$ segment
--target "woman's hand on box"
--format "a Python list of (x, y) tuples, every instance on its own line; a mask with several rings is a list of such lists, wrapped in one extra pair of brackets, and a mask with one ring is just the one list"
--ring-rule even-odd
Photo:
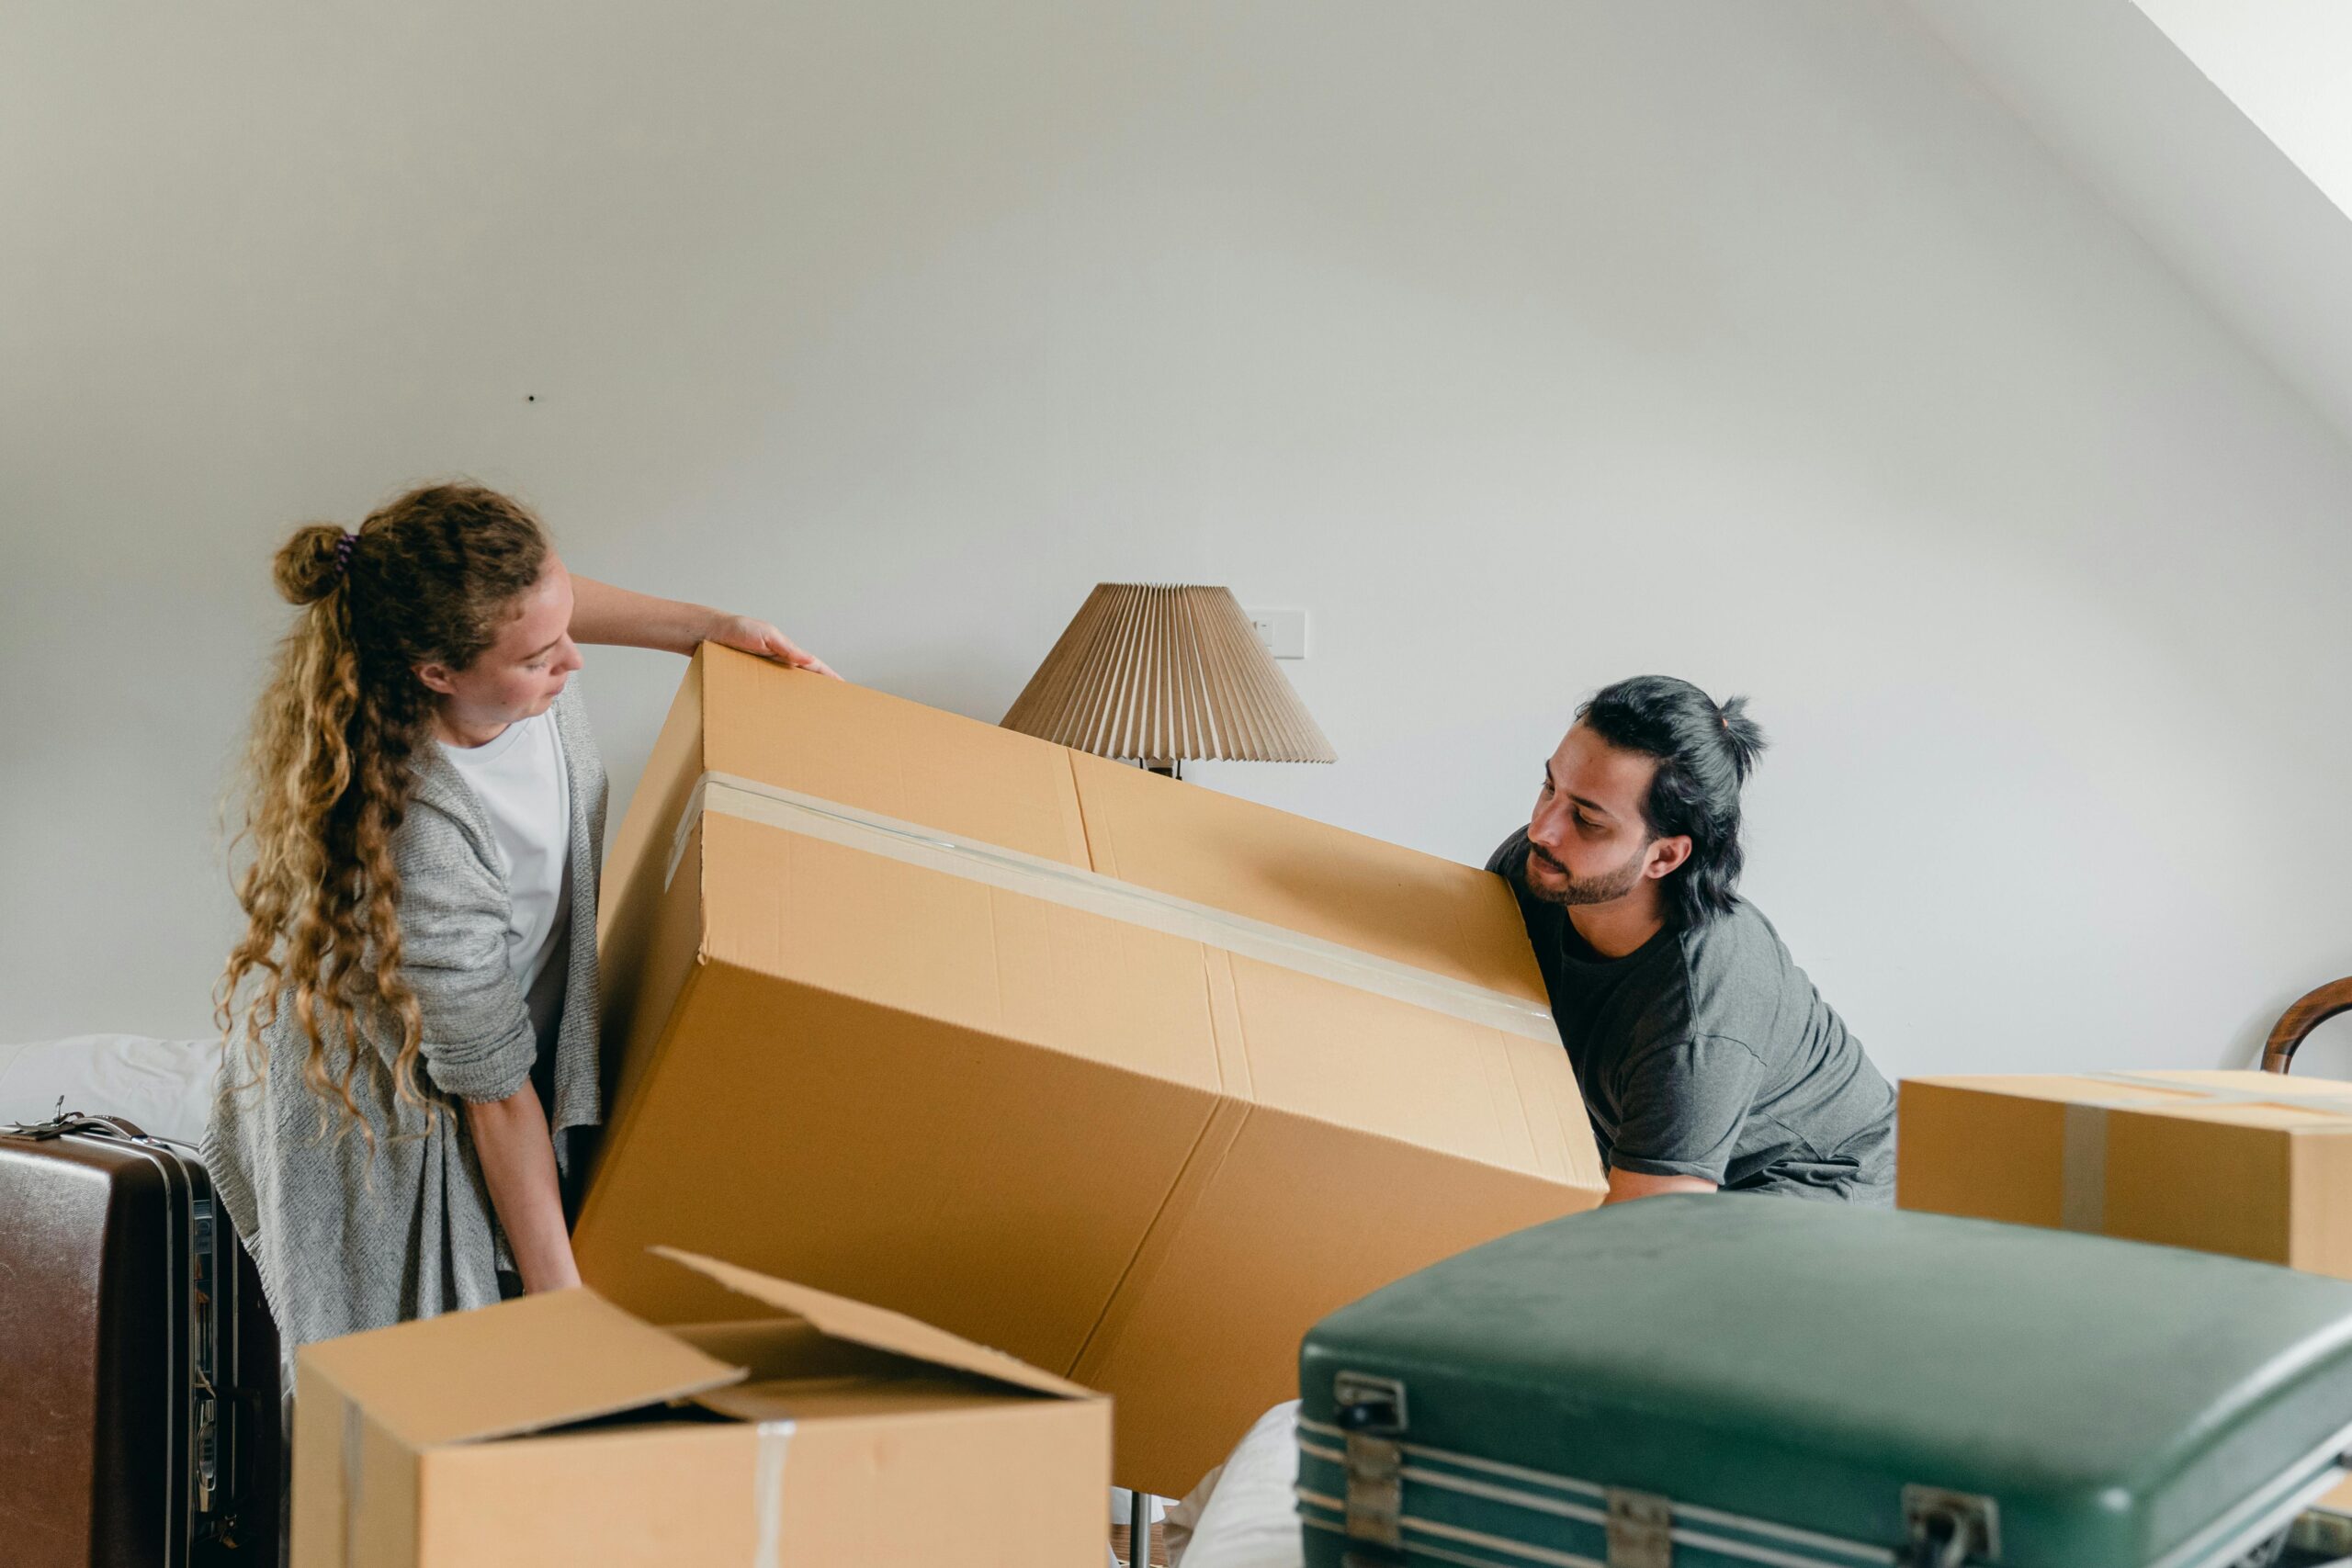
[(707, 637), (707, 640), (838, 680), (842, 677), (825, 662), (799, 647), (774, 625), (747, 616), (721, 615)]
[(836, 679), (842, 679), (830, 666), (803, 649), (772, 624), (685, 602), (647, 595), (573, 573), (571, 577), (574, 598), (570, 631), (576, 642), (662, 649), (690, 657), (701, 642), (714, 642)]

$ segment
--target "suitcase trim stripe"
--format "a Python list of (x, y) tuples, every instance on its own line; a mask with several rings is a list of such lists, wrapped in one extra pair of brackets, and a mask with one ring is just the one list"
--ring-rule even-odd
[[(1402, 1452), (1426, 1463), (1406, 1466), (1403, 1477), (1606, 1527), (1609, 1489), (1595, 1483), (1554, 1475), (1526, 1467), (1400, 1442)], [(1770, 1541), (1827, 1552), (1868, 1563), (1890, 1563), (1897, 1555), (1890, 1549), (1853, 1542), (1815, 1531), (1680, 1502), (1674, 1504), (1675, 1516), (1715, 1528), (1743, 1530)], [(1432, 1464), (1498, 1476), (1589, 1499), (1589, 1506), (1554, 1501), (1432, 1468)], [(1312, 1446), (1306, 1440), (1309, 1434), (1344, 1442), (1346, 1433), (1336, 1427), (1304, 1419), (1298, 1422), (1301, 1453), (1346, 1468), (1343, 1450)]]
[[(1487, 1533), (1407, 1517), (1400, 1524), (1414, 1538), (1407, 1542), (1399, 1563), (1419, 1556), (1472, 1564), (1478, 1568), (1522, 1568), (1532, 1562), (1551, 1568), (1611, 1568), (1614, 1561), (1528, 1544)], [(1671, 1542), (1712, 1554), (1702, 1559), (1683, 1558), (1683, 1562), (1758, 1564), (1765, 1568), (1852, 1568), (1858, 1562), (1890, 1568), (1900, 1561), (1896, 1551), (1842, 1542), (1826, 1543), (1841, 1555), (1835, 1559), (1793, 1554), (1764, 1540), (1743, 1541), (1714, 1534), (1677, 1528), (1670, 1532)], [(1299, 1487), (1302, 1523), (1343, 1537), (1347, 1536), (1342, 1501)], [(1447, 1551), (1422, 1538), (1428, 1535), (1506, 1554), (1507, 1558), (1468, 1558)], [(1581, 1516), (1606, 1538), (1607, 1516), (1596, 1510), (1578, 1510), (1572, 1517)], [(1762, 1521), (1726, 1521), (1720, 1529), (1759, 1527), (1759, 1537), (1781, 1529)], [(1495, 1500), (1515, 1504), (1523, 1500), (1490, 1488)], [(1691, 1516), (1702, 1511), (1678, 1506), (1677, 1515)]]
[[(1437, 1467), (1485, 1472), (1605, 1504), (1611, 1490), (1598, 1483), (1401, 1442), (1396, 1446), (1408, 1458), (1397, 1472), (1402, 1481), (1489, 1500), (1586, 1525), (1598, 1531), (1602, 1558), (1555, 1550), (1400, 1513), (1399, 1533), (1450, 1541), (1504, 1554), (1501, 1558), (1469, 1558), (1421, 1538), (1388, 1549), (1395, 1562), (1419, 1556), (1476, 1568), (1616, 1568), (1630, 1559), (1607, 1548), (1611, 1519), (1605, 1507), (1513, 1489)], [(1857, 1563), (1894, 1565), (1914, 1560), (1901, 1550), (1835, 1538), (1769, 1521), (1675, 1501), (1671, 1506), (1670, 1542), (1707, 1555), (1679, 1559), (1690, 1564), (1759, 1564), (1769, 1568), (1851, 1568)], [(2278, 1477), (2174, 1549), (2149, 1568), (2200, 1568), (2232, 1563), (2284, 1530), (2302, 1509), (2352, 1473), (2337, 1461), (2352, 1440), (2350, 1423)], [(1349, 1467), (1345, 1451), (1310, 1441), (1310, 1437), (1345, 1441), (1347, 1434), (1337, 1427), (1303, 1419), (1299, 1424), (1300, 1478), (1295, 1490), (1303, 1525), (1376, 1546), (1350, 1531), (1344, 1498), (1308, 1487), (1310, 1467), (1329, 1472), (1344, 1486)], [(1680, 1528), (1684, 1520), (1750, 1539)], [(1789, 1547), (1835, 1554), (1828, 1557), (1794, 1555)], [(1968, 1561), (1998, 1561), (1971, 1553)], [(1658, 1560), (1663, 1568), (1680, 1555)]]

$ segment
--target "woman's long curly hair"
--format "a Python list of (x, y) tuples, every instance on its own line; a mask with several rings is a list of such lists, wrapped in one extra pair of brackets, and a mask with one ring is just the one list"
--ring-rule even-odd
[[(491, 646), (544, 569), (551, 550), (542, 525), (517, 502), (471, 483), (441, 483), (410, 491), (371, 513), (352, 536), (327, 523), (300, 526), (275, 556), (275, 585), (302, 614), (282, 642), (255, 712), (232, 848), (247, 844), (250, 857), (233, 880), (247, 928), (229, 958), (216, 994), (218, 1024), (232, 1043), (241, 1024), (249, 1063), (266, 1068), (265, 1032), (289, 1006), (306, 1041), (303, 1072), (325, 1115), (339, 1107), (344, 1129), (357, 1121), (374, 1144), (352, 1089), (366, 1053), (356, 1043), (372, 1034), (387, 1050), (400, 1099), (432, 1111), (418, 1085), (421, 1010), (401, 976), (401, 882), (390, 848), (412, 798), (414, 758), (431, 743), (437, 695), (419, 679), (419, 666), (436, 662), (462, 671)], [(346, 1043), (339, 1073), (332, 1066), (322, 1020), (331, 1019)]]

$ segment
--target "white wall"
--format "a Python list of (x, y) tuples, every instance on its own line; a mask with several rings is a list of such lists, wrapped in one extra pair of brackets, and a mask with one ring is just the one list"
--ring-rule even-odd
[[(281, 609), (266, 586), (268, 551), (299, 518), (350, 518), (414, 478), (462, 470), (535, 501), (581, 570), (775, 617), (859, 679), (994, 719), (1097, 579), (1201, 579), (1314, 613), (1315, 658), (1288, 669), (1343, 758), (1333, 769), (1201, 768), (1202, 781), (1455, 857), (1479, 857), (1525, 812), (1539, 759), (1592, 686), (1650, 669), (1748, 694), (1777, 742), (1752, 790), (1753, 895), (1890, 1071), (2239, 1061), (2290, 998), (2347, 969), (2345, 685), (2352, 453), (1902, 10), (1846, 0), (1258, 4), (416, 5), (364, 14), (275, 1), (223, 9), (33, 0), (0, 62), (0, 416), (6, 570), (0, 619), (0, 1039), (101, 1028), (196, 1032), (231, 924), (210, 815)], [(624, 801), (678, 670), (662, 655), (594, 653), (590, 702)]]

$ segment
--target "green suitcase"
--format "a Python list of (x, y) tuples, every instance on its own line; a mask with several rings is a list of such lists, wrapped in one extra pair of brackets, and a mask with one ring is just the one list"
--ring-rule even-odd
[(1366, 1297), (1317, 1324), (1302, 1346), (1299, 1502), (1312, 1568), (2217, 1568), (2269, 1563), (2298, 1511), (2346, 1474), (2340, 1460), (2352, 1437), (2352, 1284), (2238, 1259), (2054, 1231), (1776, 1198), (1713, 1195), (1655, 1198), (1550, 1223), (1473, 1249)]

